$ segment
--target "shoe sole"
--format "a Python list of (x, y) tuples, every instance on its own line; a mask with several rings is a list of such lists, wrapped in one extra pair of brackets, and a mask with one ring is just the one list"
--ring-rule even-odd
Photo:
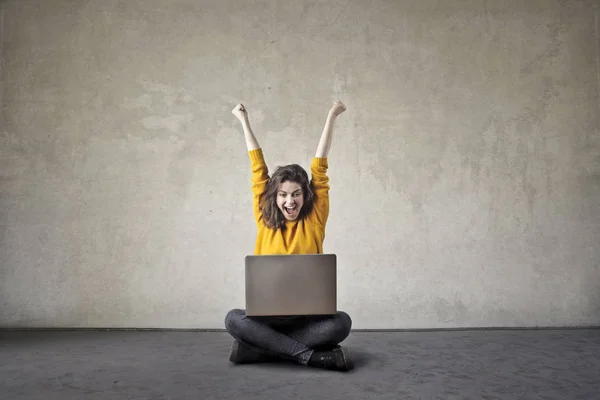
[(238, 363), (237, 362), (239, 351), (239, 342), (236, 340), (235, 340), (232, 345), (230, 355), (230, 359), (229, 357), (230, 362), (234, 363)]
[(346, 366), (346, 370), (349, 371), (353, 369), (354, 368), (354, 364), (352, 359), (351, 354), (349, 349), (345, 347), (341, 347), (343, 359)]

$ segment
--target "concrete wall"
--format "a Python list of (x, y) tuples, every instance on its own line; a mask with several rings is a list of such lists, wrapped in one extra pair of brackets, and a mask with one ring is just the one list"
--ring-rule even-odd
[(223, 328), (223, 317), (230, 308), (243, 306), (243, 258), (253, 250), (255, 232), (251, 209), (249, 163), (241, 130), (230, 110), (240, 101), (248, 107), (253, 128), (271, 166), (297, 161), (308, 168), (332, 100), (340, 98), (349, 108), (338, 120), (330, 160), (332, 208), (325, 248), (339, 257), (339, 306), (354, 317), (354, 328), (397, 328), (577, 325), (600, 324), (600, 125), (599, 6), (592, 1), (360, 1), (239, 1), (9, 0), (1, 3), (0, 260), (0, 325), (6, 327), (128, 327)]

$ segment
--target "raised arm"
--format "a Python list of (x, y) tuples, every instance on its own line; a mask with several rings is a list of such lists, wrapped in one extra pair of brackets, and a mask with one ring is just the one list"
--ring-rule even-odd
[(328, 164), (328, 157), (332, 140), (334, 122), (337, 116), (346, 110), (344, 104), (339, 101), (335, 101), (328, 113), (324, 128), (314, 157), (311, 164), (312, 183), (316, 198), (314, 205), (314, 211), (318, 221), (324, 228), (328, 219), (329, 213), (329, 178), (327, 174)]
[(245, 108), (242, 104), (238, 104), (232, 111), (232, 112), (238, 119), (242, 125), (243, 130), (248, 151), (259, 149), (260, 147), (255, 137), (250, 125), (248, 116), (247, 112)]
[(238, 104), (232, 111), (241, 123), (243, 129), (249, 157), (251, 162), (251, 170), (252, 174), (251, 178), (253, 198), (253, 212), (257, 223), (262, 215), (259, 207), (261, 198), (264, 194), (269, 177), (268, 170), (262, 151), (251, 128), (247, 112), (245, 108), (242, 104)]
[(329, 111), (315, 155), (315, 158), (327, 158), (330, 150), (332, 139), (334, 122), (337, 116), (345, 111), (346, 109), (345, 105), (339, 101), (335, 101), (332, 107)]

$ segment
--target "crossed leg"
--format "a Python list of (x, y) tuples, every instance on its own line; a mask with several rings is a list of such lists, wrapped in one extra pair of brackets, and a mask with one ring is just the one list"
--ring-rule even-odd
[(306, 365), (316, 349), (334, 348), (348, 336), (351, 326), (351, 318), (344, 312), (338, 312), (335, 316), (317, 317), (302, 317), (292, 320), (290, 324), (280, 324), (276, 322), (272, 324), (265, 320), (247, 317), (245, 311), (241, 309), (232, 309), (225, 318), (225, 326), (228, 332), (238, 341), (258, 353), (292, 361)]
[(352, 325), (352, 321), (348, 314), (342, 311), (338, 311), (334, 316), (325, 316), (305, 317), (298, 320), (286, 333), (291, 338), (313, 349), (330, 349), (336, 346), (344, 340), (349, 335)]

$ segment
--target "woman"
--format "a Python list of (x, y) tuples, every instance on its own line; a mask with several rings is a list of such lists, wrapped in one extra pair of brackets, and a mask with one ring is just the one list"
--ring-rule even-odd
[[(328, 157), (332, 139), (334, 119), (347, 108), (337, 100), (330, 110), (311, 166), (312, 182), (304, 169), (296, 164), (278, 167), (270, 178), (263, 154), (250, 126), (247, 112), (242, 104), (238, 104), (232, 111), (242, 124), (252, 171), (253, 210), (257, 226), (257, 235), (255, 245), (255, 255), (280, 254), (322, 254), (325, 228), (329, 213), (329, 179), (327, 175)], [(226, 330), (235, 338), (229, 360), (235, 363), (257, 362), (284, 359), (304, 365), (337, 370), (349, 370), (354, 367), (348, 350), (338, 345), (349, 335), (352, 322), (348, 314), (340, 311), (334, 316), (246, 317), (245, 310), (235, 309), (229, 312), (225, 319)]]

